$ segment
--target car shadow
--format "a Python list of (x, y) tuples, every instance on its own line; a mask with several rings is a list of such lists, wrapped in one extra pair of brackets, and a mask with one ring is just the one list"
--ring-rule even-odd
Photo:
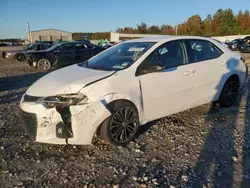
[[(245, 90), (239, 90), (238, 97), (233, 106), (227, 109), (222, 109), (215, 106), (211, 106), (205, 118), (205, 125), (209, 125), (211, 127), (206, 137), (203, 148), (196, 164), (189, 174), (189, 177), (185, 187), (203, 188), (204, 187), (221, 187), (230, 188), (234, 187), (234, 179), (235, 167), (233, 158), (238, 158), (236, 149), (235, 136), (234, 134), (236, 129), (237, 123), (237, 118), (240, 114), (240, 105), (242, 101), (242, 98), (245, 93)], [(223, 75), (220, 82), (216, 88), (218, 97), (220, 94), (220, 86), (224, 84), (226, 79), (230, 76), (231, 68), (230, 63), (236, 63), (235, 59), (231, 59), (227, 64), (227, 68), (229, 69), (229, 73)], [(250, 138), (249, 131), (245, 137)], [(243, 170), (248, 165), (243, 165)], [(244, 182), (244, 184), (241, 188), (246, 187)], [(249, 89), (249, 82), (247, 85)], [(245, 170), (249, 170), (249, 168)]]
[(0, 78), (0, 92), (5, 91), (9, 91), (14, 89), (18, 89), (27, 87), (34, 83), (34, 82), (46, 74), (48, 73), (44, 72), (40, 72), (38, 73), (34, 73), (22, 75), (15, 76), (5, 77)]
[(249, 188), (250, 186), (250, 117), (250, 82), (249, 82), (246, 89), (246, 93), (247, 95), (246, 100), (246, 104), (244, 109), (245, 111), (244, 116), (245, 118), (244, 123), (244, 127), (243, 131), (244, 131), (242, 147), (242, 173), (241, 188)]

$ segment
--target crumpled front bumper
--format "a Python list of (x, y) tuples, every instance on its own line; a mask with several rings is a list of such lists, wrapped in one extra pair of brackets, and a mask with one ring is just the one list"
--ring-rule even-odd
[(42, 104), (38, 104), (33, 102), (23, 102), (23, 98), (20, 105), (21, 107), (21, 112), (22, 118), (24, 122), (24, 128), (26, 133), (34, 140), (38, 142), (54, 144), (63, 144), (86, 145), (91, 144), (94, 135), (96, 130), (101, 123), (107, 118), (111, 115), (110, 111), (106, 108), (102, 102), (98, 101), (92, 103), (80, 105), (69, 106), (70, 116), (71, 121), (70, 128), (71, 135), (63, 133), (68, 132), (68, 127), (67, 130), (63, 130), (69, 126), (65, 124), (64, 115), (63, 113), (59, 113), (56, 108), (46, 109)]

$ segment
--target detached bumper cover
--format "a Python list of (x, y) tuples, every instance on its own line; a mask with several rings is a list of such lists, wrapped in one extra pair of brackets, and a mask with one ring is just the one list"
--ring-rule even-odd
[(5, 60), (6, 59), (14, 58), (14, 54), (10, 54), (5, 51), (2, 52), (2, 56)]
[(111, 115), (108, 109), (99, 101), (89, 104), (70, 106), (69, 107), (71, 115), (71, 120), (72, 136), (69, 138), (62, 138), (58, 133), (58, 127), (62, 128), (66, 127), (63, 120), (61, 114), (55, 108), (47, 109), (40, 104), (32, 103), (22, 103), (21, 101), (22, 116), (25, 125), (24, 126), (25, 132), (33, 139), (38, 142), (48, 143), (55, 144), (64, 144), (87, 145), (91, 144), (93, 137), (98, 126), (107, 118)]

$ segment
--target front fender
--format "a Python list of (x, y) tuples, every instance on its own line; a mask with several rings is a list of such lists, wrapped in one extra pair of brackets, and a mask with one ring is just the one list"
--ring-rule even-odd
[(144, 119), (143, 102), (141, 93), (139, 93), (136, 95), (131, 95), (131, 96), (126, 94), (118, 93), (109, 93), (104, 96), (103, 103), (107, 103), (106, 104), (110, 103), (114, 101), (122, 100), (126, 100), (132, 103), (136, 108), (138, 112), (140, 125), (145, 124), (146, 122), (145, 117)]

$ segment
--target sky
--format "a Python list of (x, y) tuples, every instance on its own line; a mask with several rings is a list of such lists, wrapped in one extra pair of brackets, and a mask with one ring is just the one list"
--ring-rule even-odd
[(0, 5), (1, 9), (0, 14), (0, 38), (26, 38), (27, 28), (27, 22), (29, 22), (31, 31), (36, 30), (53, 28), (73, 32), (106, 32), (111, 30), (114, 31), (118, 28), (129, 27), (136, 27), (137, 24), (144, 22), (148, 25), (160, 25), (165, 24), (176, 25), (186, 20), (194, 14), (199, 14), (204, 19), (209, 14), (213, 14), (220, 8), (224, 9), (229, 8), (233, 9), (235, 15), (240, 10), (250, 9), (250, 0), (0, 0)]

